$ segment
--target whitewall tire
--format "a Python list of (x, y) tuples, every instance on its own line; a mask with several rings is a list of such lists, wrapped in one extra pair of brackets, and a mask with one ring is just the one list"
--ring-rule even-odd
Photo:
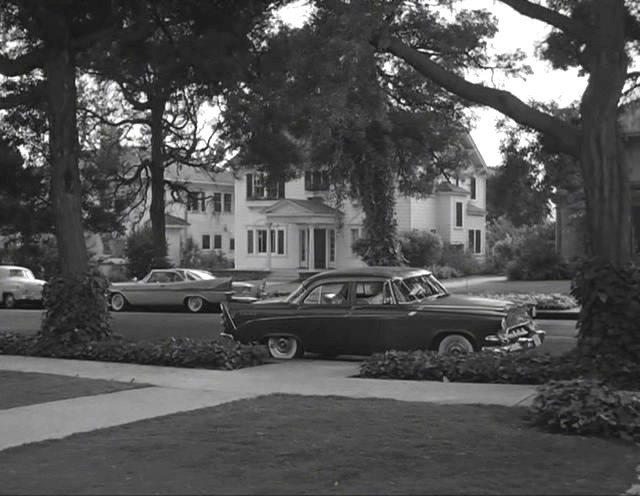
[(438, 354), (461, 354), (474, 352), (474, 347), (471, 341), (466, 337), (460, 334), (452, 334), (444, 337), (440, 342), (438, 346)]
[(186, 304), (187, 310), (193, 313), (197, 313), (201, 311), (204, 307), (204, 301), (201, 297), (197, 296), (187, 297)]
[(116, 312), (123, 311), (126, 306), (127, 302), (123, 295), (119, 293), (114, 293), (110, 299), (110, 305), (112, 310)]
[(302, 349), (297, 339), (289, 336), (277, 336), (275, 337), (270, 337), (267, 342), (267, 345), (270, 356), (276, 359), (287, 360), (302, 355)]

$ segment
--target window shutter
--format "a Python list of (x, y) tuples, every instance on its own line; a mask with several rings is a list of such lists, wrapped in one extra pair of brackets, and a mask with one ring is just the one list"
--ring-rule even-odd
[(248, 198), (252, 198), (253, 196), (253, 174), (247, 174), (246, 177), (246, 197)]

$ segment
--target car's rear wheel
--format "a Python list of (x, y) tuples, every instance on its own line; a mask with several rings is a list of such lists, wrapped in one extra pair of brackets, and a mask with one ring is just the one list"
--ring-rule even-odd
[(11, 293), (6, 293), (3, 298), (3, 304), (5, 308), (15, 308), (16, 304), (16, 300), (13, 294)]
[(127, 303), (125, 298), (122, 294), (118, 293), (114, 293), (110, 299), (110, 304), (112, 311), (119, 312), (125, 309)]
[(197, 313), (203, 310), (204, 305), (204, 301), (201, 297), (195, 296), (186, 298), (186, 306), (189, 311), (193, 313)]
[(438, 344), (438, 354), (459, 354), (470, 353), (474, 351), (473, 343), (466, 337), (460, 334), (451, 334), (444, 337)]
[(300, 356), (304, 353), (299, 341), (296, 338), (287, 336), (276, 336), (274, 337), (270, 337), (267, 342), (268, 351), (271, 356), (276, 359), (291, 359), (295, 357)]

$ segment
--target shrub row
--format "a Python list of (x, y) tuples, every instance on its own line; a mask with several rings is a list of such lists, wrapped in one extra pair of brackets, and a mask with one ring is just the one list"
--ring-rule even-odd
[(601, 381), (587, 380), (571, 380), (569, 381), (553, 381), (541, 387), (530, 409), (533, 423), (549, 430), (578, 434), (620, 438), (640, 442), (640, 396), (613, 390)]
[(561, 356), (532, 352), (504, 354), (492, 352), (481, 352), (462, 355), (440, 355), (432, 351), (414, 351), (410, 352), (389, 351), (373, 355), (365, 360), (360, 368), (360, 377), (417, 380), (481, 383), (543, 384), (553, 380), (567, 380), (581, 378), (595, 378), (603, 380), (619, 389), (640, 390), (640, 364), (629, 362), (613, 363), (595, 358), (586, 361), (573, 351)]
[(7, 332), (0, 332), (0, 354), (115, 362), (178, 367), (229, 370), (264, 364), (268, 355), (265, 347), (242, 345), (233, 342), (225, 343), (218, 341), (206, 341), (187, 338), (172, 338), (157, 342), (148, 342), (142, 341), (130, 342), (119, 339), (92, 341), (65, 346), (42, 338), (36, 335), (30, 336)]
[(576, 299), (568, 295), (559, 293), (530, 293), (526, 294), (508, 293), (478, 293), (473, 295), (489, 298), (511, 301), (516, 303), (535, 304), (537, 309), (544, 310), (564, 310), (576, 308), (578, 305)]

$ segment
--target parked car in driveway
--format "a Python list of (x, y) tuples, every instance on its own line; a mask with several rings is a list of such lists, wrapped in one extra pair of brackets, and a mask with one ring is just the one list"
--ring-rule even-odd
[(196, 313), (201, 311), (208, 305), (216, 305), (235, 296), (240, 301), (254, 301), (261, 297), (264, 290), (264, 283), (259, 281), (232, 281), (232, 277), (225, 277), (219, 278), (204, 270), (176, 268), (151, 270), (143, 279), (120, 283), (112, 283), (109, 288), (109, 302), (112, 310), (118, 312), (123, 310), (129, 306), (184, 306), (188, 311)]
[(245, 343), (265, 343), (273, 358), (288, 359), (302, 355), (305, 351), (333, 355), (343, 354), (364, 355), (390, 350), (435, 350), (441, 353), (459, 353), (483, 350), (512, 351), (537, 347), (544, 341), (545, 332), (536, 328), (532, 308), (498, 300), (449, 294), (445, 287), (428, 270), (403, 267), (367, 267), (358, 269), (325, 271), (306, 280), (287, 297), (257, 301), (250, 304), (222, 303), (223, 336)]
[(0, 295), (4, 308), (13, 308), (19, 305), (28, 303), (35, 304), (40, 304), (42, 301), (42, 291), (46, 281), (36, 279), (32, 271), (24, 267), (9, 265), (0, 265)]

